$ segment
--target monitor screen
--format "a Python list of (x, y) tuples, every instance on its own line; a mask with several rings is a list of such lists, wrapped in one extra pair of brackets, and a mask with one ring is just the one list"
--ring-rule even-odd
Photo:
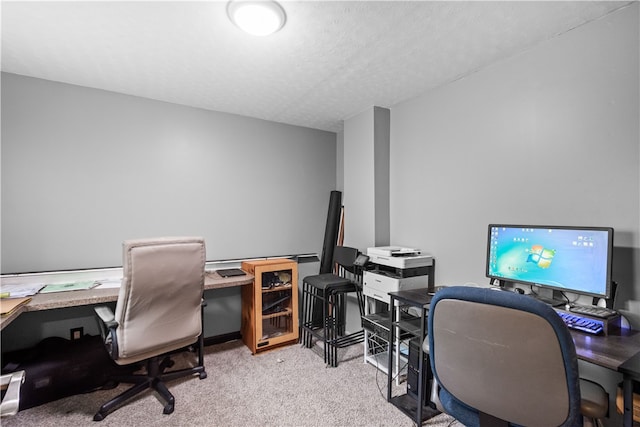
[(489, 278), (550, 288), (569, 292), (606, 298), (610, 297), (613, 238), (613, 229), (602, 227), (570, 227), (490, 224), (488, 228), (486, 274)]

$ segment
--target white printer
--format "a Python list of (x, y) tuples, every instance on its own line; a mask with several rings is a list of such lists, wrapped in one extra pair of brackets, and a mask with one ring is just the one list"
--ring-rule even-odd
[(363, 294), (367, 296), (383, 302), (389, 303), (389, 292), (421, 288), (434, 288), (434, 267), (435, 261), (431, 255), (422, 254), (419, 249), (399, 246), (369, 247), (367, 253), (370, 263), (374, 264), (374, 269), (364, 272), (363, 283)]

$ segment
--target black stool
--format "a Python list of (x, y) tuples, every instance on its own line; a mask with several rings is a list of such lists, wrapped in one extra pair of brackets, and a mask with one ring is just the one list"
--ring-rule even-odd
[(336, 273), (330, 273), (308, 276), (303, 279), (303, 288), (302, 317), (300, 339), (301, 344), (311, 349), (313, 336), (323, 341), (324, 355), (324, 360), (329, 366), (336, 367), (338, 363), (337, 358), (337, 349), (363, 342), (365, 332), (361, 329), (345, 336), (346, 318), (346, 293), (356, 293), (360, 314), (364, 316), (364, 298), (362, 294), (362, 276), (363, 266), (368, 262), (368, 257), (359, 253), (357, 249), (343, 246), (337, 246), (334, 251), (333, 260), (336, 264)]

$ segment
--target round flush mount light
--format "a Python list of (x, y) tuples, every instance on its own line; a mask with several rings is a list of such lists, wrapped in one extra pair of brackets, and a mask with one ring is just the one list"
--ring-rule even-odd
[(231, 0), (227, 5), (227, 13), (231, 21), (242, 30), (250, 34), (258, 36), (266, 36), (274, 33), (283, 27), (286, 20), (286, 16), (284, 10), (277, 2), (270, 0)]

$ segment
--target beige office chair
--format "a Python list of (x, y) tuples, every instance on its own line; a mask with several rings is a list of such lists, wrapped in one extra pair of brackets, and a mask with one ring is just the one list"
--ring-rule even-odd
[(431, 301), (428, 322), (428, 346), (423, 347), (429, 354), (433, 374), (439, 388), (439, 407), (468, 427), (477, 426), (583, 426), (583, 417), (597, 422), (608, 414), (608, 395), (600, 385), (580, 379), (574, 343), (566, 326), (552, 308), (541, 302), (520, 294), (485, 289), (458, 286), (441, 289)]
[[(115, 362), (120, 365), (129, 365), (146, 360), (146, 374), (115, 377), (116, 382), (131, 383), (135, 385), (103, 405), (94, 417), (94, 421), (100, 421), (130, 398), (150, 388), (155, 389), (165, 402), (164, 414), (173, 413), (175, 400), (163, 382), (199, 373), (200, 380), (206, 378), (203, 355), (202, 318), (205, 263), (205, 245), (202, 238), (159, 238), (127, 241), (123, 242), (123, 279), (116, 305), (115, 314), (106, 306), (96, 307), (107, 349)], [(198, 353), (197, 366), (164, 373), (173, 365), (168, 354), (186, 347)]]

